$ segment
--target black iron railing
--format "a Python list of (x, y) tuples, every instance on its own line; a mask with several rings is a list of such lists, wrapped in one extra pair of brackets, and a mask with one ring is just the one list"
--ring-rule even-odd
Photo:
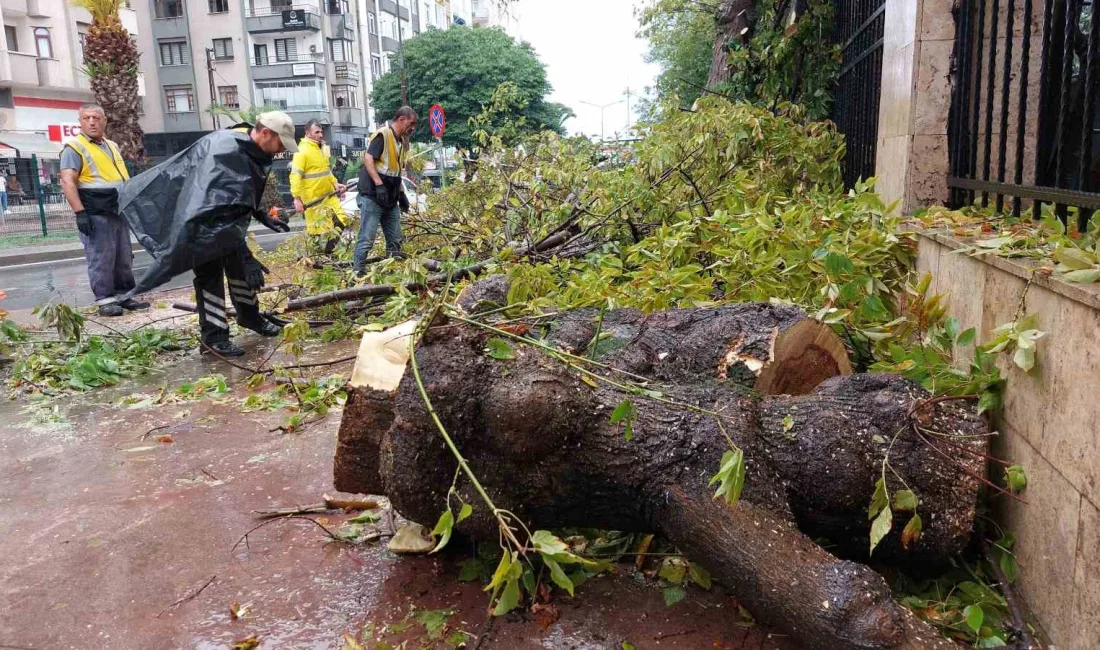
[(837, 87), (833, 109), (833, 120), (846, 139), (846, 153), (843, 165), (844, 181), (849, 188), (859, 180), (871, 177), (875, 172), (883, 47), (885, 0), (841, 0), (837, 3), (836, 40), (842, 46), (842, 60), (837, 79)]
[(1071, 206), (1077, 208), (1078, 228), (1084, 230), (1094, 210), (1100, 209), (1100, 169), (1092, 169), (1097, 156), (1096, 107), (1097, 84), (1100, 79), (1100, 20), (1093, 20), (1093, 0), (959, 0), (956, 14), (955, 81), (948, 127), (951, 203), (956, 207), (977, 202), (987, 208), (992, 201), (998, 212), (1010, 207), (1013, 214), (1019, 217), (1027, 200), (1035, 218), (1041, 217), (1044, 204), (1051, 205), (1065, 222)]

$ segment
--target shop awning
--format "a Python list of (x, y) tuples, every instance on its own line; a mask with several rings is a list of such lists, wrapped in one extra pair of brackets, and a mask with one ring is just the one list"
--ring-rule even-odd
[(0, 131), (0, 156), (9, 157), (17, 156), (27, 158), (34, 155), (44, 158), (59, 158), (62, 147), (61, 143), (50, 141), (46, 134), (39, 132)]

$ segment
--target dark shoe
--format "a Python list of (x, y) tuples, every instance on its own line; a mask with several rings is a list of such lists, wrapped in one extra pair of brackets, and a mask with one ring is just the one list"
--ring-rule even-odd
[(119, 304), (113, 303), (101, 305), (98, 308), (98, 315), (102, 317), (114, 317), (123, 316), (124, 312), (123, 308)]
[(220, 356), (230, 358), (245, 356), (245, 350), (235, 344), (231, 341), (220, 341), (213, 343), (204, 345), (200, 348), (202, 353), (208, 353), (213, 352)]
[(132, 311), (149, 309), (150, 305), (150, 302), (138, 301), (131, 298), (116, 303), (123, 308)]
[(251, 330), (265, 337), (274, 337), (280, 335), (283, 328), (266, 317), (261, 317), (262, 321), (258, 325), (257, 323), (237, 321), (240, 326)]

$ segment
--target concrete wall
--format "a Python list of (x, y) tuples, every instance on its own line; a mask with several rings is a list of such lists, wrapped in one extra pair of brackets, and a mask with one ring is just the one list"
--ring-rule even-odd
[(962, 328), (976, 327), (979, 341), (988, 340), (994, 327), (1011, 321), (1023, 296), (1025, 313), (1039, 313), (1041, 329), (1048, 334), (1038, 343), (1036, 368), (1028, 375), (1006, 360), (1000, 365), (1007, 382), (1003, 415), (996, 424), (1001, 434), (994, 444), (994, 454), (1025, 466), (1030, 483), (1022, 494), (1027, 506), (1002, 498), (994, 499), (997, 520), (1017, 534), (1021, 593), (1051, 639), (1062, 650), (1100, 648), (1100, 398), (1100, 290), (1093, 286), (1072, 285), (1037, 274), (1028, 289), (1029, 268), (1019, 262), (993, 257), (973, 258), (953, 252), (960, 243), (944, 236), (921, 236), (918, 269), (932, 274), (934, 292), (949, 293), (949, 313), (959, 319)]

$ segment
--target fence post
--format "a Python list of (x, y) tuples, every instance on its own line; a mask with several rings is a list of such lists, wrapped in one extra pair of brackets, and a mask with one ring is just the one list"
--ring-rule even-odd
[(43, 238), (47, 237), (48, 233), (46, 215), (44, 203), (44, 197), (41, 188), (40, 179), (39, 162), (36, 154), (32, 154), (31, 159), (33, 189), (37, 204), (39, 213)]

